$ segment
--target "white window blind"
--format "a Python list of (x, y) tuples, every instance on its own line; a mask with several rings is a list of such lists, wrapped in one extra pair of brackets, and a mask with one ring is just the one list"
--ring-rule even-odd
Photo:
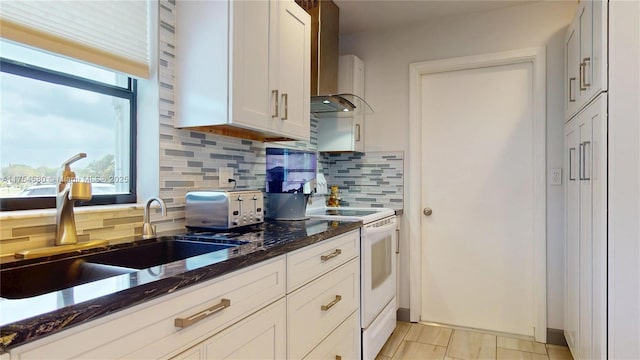
[(149, 74), (148, 0), (0, 0), (0, 36), (4, 38), (129, 74), (136, 77), (147, 78)]

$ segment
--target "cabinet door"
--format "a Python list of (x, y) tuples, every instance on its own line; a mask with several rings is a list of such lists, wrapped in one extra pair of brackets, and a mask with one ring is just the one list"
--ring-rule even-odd
[(591, 180), (592, 170), (591, 162), (592, 136), (591, 107), (578, 115), (578, 128), (579, 144), (578, 153), (580, 198), (579, 220), (580, 224), (579, 249), (579, 316), (579, 357), (583, 359), (593, 359), (591, 348), (592, 342), (592, 280), (593, 276), (592, 271), (593, 266), (592, 231), (592, 184)]
[(565, 337), (569, 346), (575, 354), (578, 345), (579, 307), (579, 257), (580, 247), (579, 240), (580, 192), (580, 188), (578, 172), (579, 168), (578, 162), (579, 158), (579, 136), (576, 125), (579, 120), (575, 118), (565, 126), (565, 169), (566, 179), (565, 177), (566, 190), (565, 197), (566, 201), (565, 210), (565, 267)]
[(579, 78), (580, 90), (578, 97), (578, 102), (581, 106), (588, 103), (591, 100), (602, 90), (606, 90), (607, 69), (607, 38), (606, 34), (607, 24), (607, 1), (597, 0), (588, 0), (579, 2), (578, 13), (580, 37), (580, 50), (579, 58), (580, 74)]
[(565, 37), (564, 43), (565, 51), (565, 121), (571, 119), (578, 109), (577, 99), (579, 91), (579, 85), (578, 81), (579, 75), (579, 52), (580, 34), (578, 30), (578, 19), (576, 16), (570, 25)]
[(566, 222), (566, 285), (565, 334), (568, 344), (576, 358), (586, 359), (597, 358), (606, 358), (607, 306), (606, 302), (607, 246), (607, 190), (607, 93), (599, 96), (567, 124), (565, 132), (565, 163), (567, 167)]
[(586, 103), (591, 93), (592, 86), (591, 81), (593, 78), (589, 73), (589, 69), (593, 68), (591, 63), (593, 59), (592, 55), (593, 51), (592, 43), (593, 37), (593, 15), (592, 11), (593, 5), (593, 1), (583, 1), (579, 3), (577, 15), (577, 22), (578, 30), (580, 35), (578, 60), (579, 64), (579, 77), (578, 81), (579, 89), (577, 102), (580, 106)]
[(265, 130), (269, 129), (274, 120), (276, 98), (272, 92), (275, 88), (270, 87), (269, 51), (270, 4), (266, 1), (231, 1), (233, 25), (230, 40), (233, 44), (229, 71), (232, 72), (230, 87), (232, 110), (230, 116), (230, 121), (239, 125), (245, 125), (251, 128)]
[(204, 344), (206, 358), (229, 359), (286, 359), (286, 304), (285, 299), (281, 299), (273, 305), (246, 319), (219, 334)]
[(581, 240), (580, 273), (581, 278), (580, 331), (580, 357), (585, 359), (590, 358), (599, 359), (606, 358), (607, 305), (606, 300), (607, 248), (607, 132), (607, 94), (601, 94), (581, 114), (582, 127), (580, 132), (584, 163), (583, 167), (580, 194), (581, 227), (580, 242)]
[(278, 110), (278, 117), (280, 121), (275, 124), (277, 132), (302, 140), (308, 140), (310, 136), (310, 31), (310, 16), (299, 6), (293, 1), (273, 1), (277, 10), (277, 19), (274, 23), (277, 27), (274, 31), (276, 38), (270, 49), (276, 57), (272, 59), (277, 83), (274, 87), (279, 89)]
[(172, 358), (173, 360), (218, 359), (286, 359), (286, 303), (284, 298), (275, 303), (219, 333), (199, 344)]

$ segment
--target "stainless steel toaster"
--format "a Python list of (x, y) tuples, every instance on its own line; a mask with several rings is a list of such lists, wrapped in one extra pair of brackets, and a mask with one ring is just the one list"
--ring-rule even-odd
[(186, 227), (191, 228), (220, 229), (230, 229), (264, 222), (264, 199), (262, 191), (258, 190), (230, 190), (226, 191), (222, 190), (189, 191), (186, 195), (185, 215), (186, 221)]

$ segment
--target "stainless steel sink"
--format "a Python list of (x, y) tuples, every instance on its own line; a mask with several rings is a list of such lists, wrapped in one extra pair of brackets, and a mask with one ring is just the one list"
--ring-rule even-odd
[(176, 261), (204, 254), (238, 246), (237, 244), (229, 244), (198, 242), (178, 240), (168, 240), (141, 245), (99, 253), (91, 256), (89, 261), (96, 263), (136, 269), (145, 269), (151, 267), (170, 263)]
[(106, 278), (137, 271), (138, 270), (113, 266), (90, 263), (84, 258), (71, 258), (0, 270), (0, 298), (15, 299), (27, 298)]
[(102, 252), (26, 265), (13, 268), (0, 269), (0, 297), (8, 299), (17, 299), (35, 296), (119, 275), (135, 272), (139, 270), (225, 249), (236, 247), (241, 244), (235, 243), (212, 243), (177, 240), (173, 238), (165, 238), (155, 242), (136, 244), (126, 247)]

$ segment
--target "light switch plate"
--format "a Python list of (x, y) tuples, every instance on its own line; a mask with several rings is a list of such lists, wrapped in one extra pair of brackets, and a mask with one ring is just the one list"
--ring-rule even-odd
[(234, 178), (233, 169), (231, 168), (226, 168), (220, 167), (222, 168), (218, 168), (219, 182), (218, 184), (219, 188), (233, 188), (235, 183), (227, 181)]
[(555, 169), (551, 169), (550, 176), (550, 184), (553, 185), (561, 185), (562, 183), (562, 169), (560, 168), (553, 168)]

